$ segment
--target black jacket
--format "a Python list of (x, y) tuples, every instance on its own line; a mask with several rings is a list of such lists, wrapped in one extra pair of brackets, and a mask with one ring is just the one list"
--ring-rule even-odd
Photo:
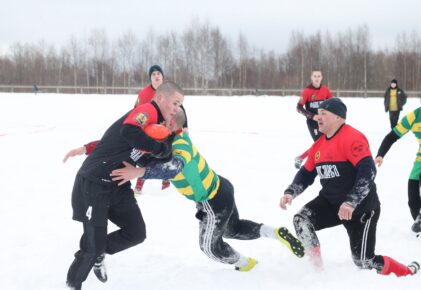
[[(407, 100), (407, 97), (405, 93), (401, 88), (397, 87), (396, 86), (397, 92), (397, 100), (398, 110), (401, 111)], [(391, 88), (389, 87), (386, 91), (384, 95), (384, 101), (385, 111), (387, 112), (389, 111), (390, 97), (390, 92)]]

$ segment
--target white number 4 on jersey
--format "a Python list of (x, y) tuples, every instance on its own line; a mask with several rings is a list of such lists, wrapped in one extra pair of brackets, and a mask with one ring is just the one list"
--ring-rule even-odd
[(91, 220), (92, 214), (92, 206), (89, 206), (86, 212), (86, 217), (88, 217), (88, 220)]

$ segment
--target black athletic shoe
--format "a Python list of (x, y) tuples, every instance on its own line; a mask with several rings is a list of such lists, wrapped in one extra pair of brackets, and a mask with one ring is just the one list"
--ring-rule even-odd
[(72, 285), (72, 284), (68, 282), (66, 283), (69, 289), (72, 290), (81, 290), (82, 288), (81, 289), (81, 284), (77, 285)]
[(304, 256), (304, 248), (302, 244), (294, 235), (290, 233), (288, 229), (284, 227), (280, 227), (280, 228), (275, 229), (275, 234), (280, 241), (295, 255), (300, 258)]
[(413, 275), (417, 273), (420, 269), (420, 266), (418, 262), (414, 261), (412, 262), (408, 265), (409, 270), (410, 269), (412, 273), (412, 275)]
[(94, 265), (93, 268), (94, 273), (99, 280), (104, 283), (107, 282), (108, 277), (107, 276), (106, 268), (104, 263), (105, 255), (106, 254), (100, 254), (102, 255), (98, 256)]
[(414, 233), (418, 234), (417, 237), (421, 232), (421, 214), (419, 214), (415, 220), (411, 228)]

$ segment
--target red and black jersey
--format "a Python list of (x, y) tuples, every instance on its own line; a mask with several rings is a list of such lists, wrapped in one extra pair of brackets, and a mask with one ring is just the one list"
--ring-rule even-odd
[(319, 194), (325, 198), (333, 205), (339, 207), (344, 201), (354, 206), (359, 211), (365, 212), (376, 208), (380, 205), (376, 191), (376, 187), (374, 181), (376, 170), (367, 139), (362, 133), (350, 126), (345, 124), (331, 138), (327, 138), (325, 134), (315, 142), (310, 149), (307, 161), (303, 167), (297, 174), (292, 187), (296, 189), (301, 186), (301, 190), (291, 190), (294, 195), (300, 194), (308, 185), (312, 184), (316, 175), (319, 176), (322, 188)]
[(99, 142), (92, 149), (91, 153), (86, 159), (79, 170), (79, 174), (94, 182), (115, 184), (111, 179), (109, 175), (113, 169), (122, 168), (122, 162), (126, 161), (134, 165), (140, 158), (144, 152), (151, 152), (155, 154), (162, 150), (162, 143), (156, 141), (148, 136), (143, 130), (144, 126), (151, 124), (162, 123), (164, 119), (156, 103), (152, 102), (138, 106), (134, 109), (123, 116), (108, 128)]
[(329, 89), (325, 85), (321, 85), (318, 89), (311, 84), (305, 88), (302, 92), (299, 101), (297, 105), (297, 110), (308, 118), (310, 119), (317, 114), (318, 109), (321, 103), (325, 100), (333, 97)]
[(150, 103), (152, 100), (155, 94), (155, 90), (156, 91), (151, 84), (139, 91), (138, 96), (137, 103), (136, 101), (136, 106), (147, 103)]

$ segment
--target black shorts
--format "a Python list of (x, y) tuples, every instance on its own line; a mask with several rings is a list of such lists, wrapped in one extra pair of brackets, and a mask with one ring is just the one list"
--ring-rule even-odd
[(95, 226), (107, 226), (110, 212), (128, 211), (138, 207), (134, 194), (129, 184), (120, 187), (100, 184), (95, 183), (78, 174), (75, 179), (72, 196), (73, 219), (85, 223), (91, 224)]

